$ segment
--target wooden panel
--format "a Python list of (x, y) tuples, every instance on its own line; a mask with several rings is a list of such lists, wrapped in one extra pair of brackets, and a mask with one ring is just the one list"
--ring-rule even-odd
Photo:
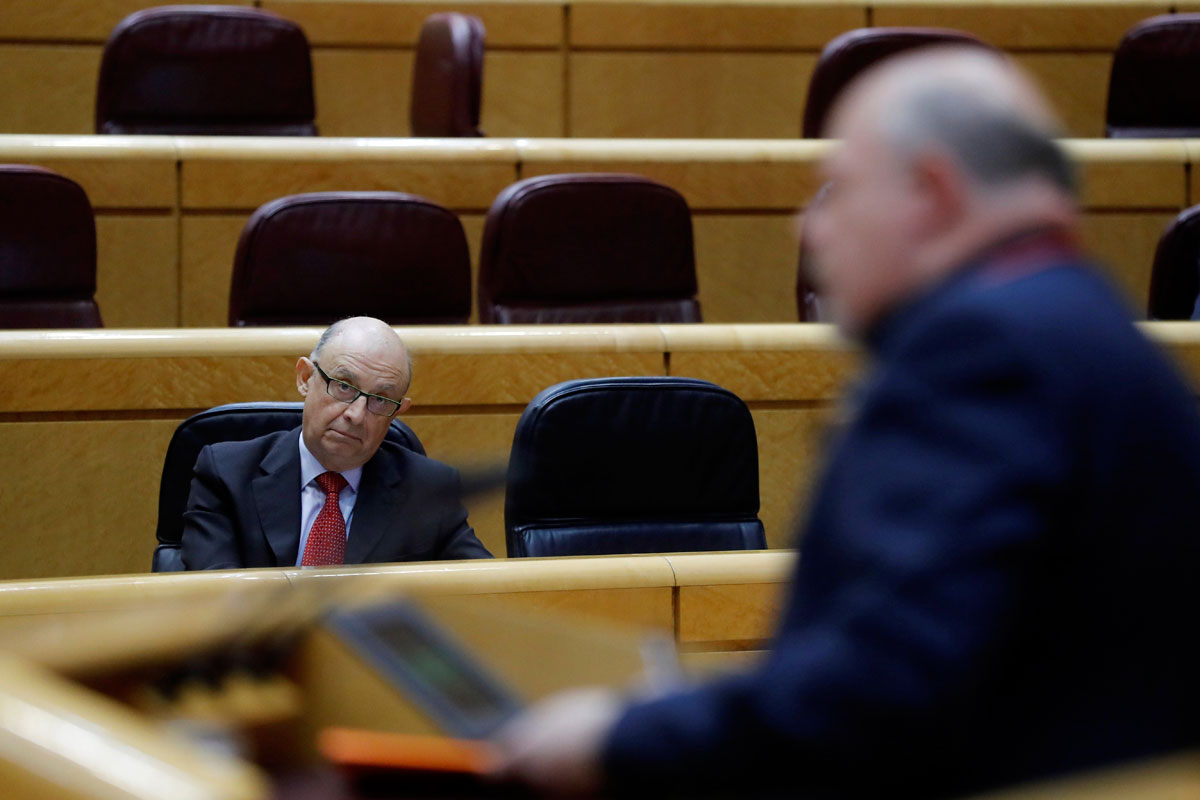
[(227, 325), (233, 263), (238, 238), (250, 214), (246, 213), (233, 215), (185, 215), (181, 221), (180, 306), (181, 325), (189, 327), (223, 327)]
[[(508, 461), (514, 432), (520, 413), (515, 410), (511, 413), (409, 414), (403, 419), (417, 433), (429, 456), (459, 468), (467, 479), (483, 470), (503, 470)], [(501, 483), (490, 490), (465, 497), (469, 520), (483, 544), (496, 557), (506, 556), (504, 520), (504, 487)], [(419, 389), (424, 379), (419, 361), (415, 366), (414, 389)]]
[(876, 0), (872, 4), (874, 25), (883, 26), (901, 25), (942, 27), (966, 30), (999, 47), (1016, 49), (1113, 50), (1127, 29), (1143, 18), (1170, 11), (1169, 3), (1140, 0), (1123, 0), (1119, 2), (1097, 2), (1045, 3), (1022, 1), (983, 2), (976, 0), (939, 0), (915, 3), (910, 0)]
[[(0, 514), (6, 521), (0, 536), (4, 542), (6, 557), (0, 561), (0, 579), (124, 573), (148, 571), (154, 545), (158, 484), (167, 443), (178, 421), (174, 420), (7, 423), (0, 425), (0, 474), (5, 475), (5, 490), (0, 495)], [(103, 391), (103, 386), (93, 384), (92, 391)]]
[(1143, 313), (1148, 301), (1150, 275), (1154, 254), (1159, 238), (1175, 214), (1171, 213), (1096, 213), (1088, 213), (1083, 220), (1084, 241), (1088, 248), (1096, 254), (1101, 264), (1107, 268), (1119, 287), (1123, 289), (1137, 313)]
[(486, 52), (483, 79), (483, 94), (481, 110), (481, 126), (486, 135), (494, 137), (544, 137), (561, 136), (565, 133), (564, 94), (564, 59), (561, 53), (533, 52), (505, 52), (492, 49)]
[(1180, 209), (1187, 205), (1187, 150), (1183, 140), (1136, 141), (1092, 140), (1066, 140), (1064, 144), (1081, 169), (1083, 204), (1088, 208), (1135, 209)]
[(705, 642), (759, 642), (770, 635), (782, 601), (783, 586), (776, 584), (761, 584), (755, 583), (712, 586), (682, 586), (679, 590), (679, 642), (683, 644)]
[(671, 587), (649, 588), (575, 589), (555, 591), (537, 591), (479, 595), (484, 598), (489, 598), (515, 610), (531, 609), (628, 624), (668, 633), (673, 631), (674, 613)]
[(705, 322), (775, 322), (796, 321), (795, 286), (798, 254), (793, 215), (699, 215), (693, 216), (693, 224), (700, 304)]
[(478, 286), (479, 263), (481, 248), (482, 234), (485, 222), (485, 214), (460, 214), (459, 218), (463, 225), (471, 257), (471, 276), (472, 298), (471, 313), (469, 322), (473, 324), (478, 323), (478, 300), (477, 296)]
[(693, 211), (720, 209), (745, 209), (768, 210), (790, 213), (807, 204), (820, 186), (819, 161), (834, 145), (825, 141), (800, 140), (785, 142), (753, 141), (692, 142), (637, 140), (590, 140), (561, 139), (517, 142), (521, 166), (521, 177), (566, 172), (632, 172), (664, 182), (684, 195)]
[(1016, 54), (1016, 61), (1030, 71), (1044, 90), (1070, 135), (1082, 137), (1103, 137), (1108, 82), (1111, 60), (1110, 54), (1055, 53), (1051, 54)]
[(789, 138), (798, 136), (805, 92), (815, 61), (815, 55), (785, 54), (584, 53), (573, 53), (570, 58), (569, 77), (570, 108), (567, 113), (572, 137)]
[(396, 0), (369, 0), (362, 2), (335, 0), (324, 2), (309, 0), (262, 0), (261, 7), (297, 21), (314, 45), (338, 44), (395, 45), (412, 46), (416, 44), (421, 24), (428, 15), (451, 10), (480, 17), (486, 26), (487, 46), (558, 46), (562, 40), (562, 4), (554, 0), (528, 0), (524, 2), (472, 3), (401, 2)]
[(90, 133), (94, 130), (93, 110), (101, 48), (95, 45), (0, 45), (0, 75), (4, 76), (3, 100), (0, 104), (0, 131), (7, 133)]
[(756, 408), (752, 410), (758, 439), (760, 496), (760, 516), (766, 532), (768, 548), (778, 549), (796, 547), (799, 526), (807, 516), (810, 490), (822, 464), (832, 412), (826, 408), (770, 409)]
[(801, 48), (817, 50), (842, 31), (867, 25), (865, 8), (848, 3), (802, 2), (786, 5), (684, 3), (576, 2), (571, 5), (570, 40), (572, 47), (662, 48), (695, 47), (709, 49), (732, 48)]
[(322, 136), (408, 136), (410, 132), (409, 117), (413, 54), (411, 50), (380, 49), (342, 49), (314, 48), (312, 53), (318, 130)]
[[(0, 6), (0, 39), (30, 39), (73, 40), (103, 42), (118, 22), (134, 11), (164, 4), (155, 0), (5, 0)], [(205, 0), (205, 3), (227, 5), (255, 5), (251, 0)]]
[[(444, 140), (435, 160), (367, 158), (356, 159), (357, 152), (337, 140), (324, 140), (323, 144), (312, 146), (313, 159), (302, 153), (287, 160), (283, 144), (276, 145), (276, 157), (233, 156), (226, 158), (189, 159), (187, 153), (181, 169), (183, 205), (187, 209), (240, 209), (251, 210), (268, 201), (285, 195), (315, 191), (368, 190), (403, 191), (420, 195), (455, 210), (487, 208), (496, 194), (515, 178), (514, 158), (505, 153), (488, 152), (488, 160), (463, 158), (474, 144)], [(379, 143), (360, 142), (363, 152), (372, 147), (383, 148)], [(483, 147), (497, 147), (491, 143), (484, 143)]]
[(105, 325), (109, 327), (173, 327), (179, 324), (179, 288), (177, 240), (177, 221), (173, 215), (124, 215), (102, 214), (96, 217), (98, 260), (96, 297)]

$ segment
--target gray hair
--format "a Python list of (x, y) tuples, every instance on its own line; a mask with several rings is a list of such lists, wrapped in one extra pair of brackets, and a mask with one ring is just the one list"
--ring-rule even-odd
[(967, 85), (958, 86), (948, 82), (938, 86), (924, 86), (897, 103), (883, 116), (882, 129), (899, 152), (912, 157), (932, 146), (942, 148), (951, 154), (980, 186), (995, 187), (1023, 178), (1042, 177), (1073, 197), (1077, 191), (1077, 177), (1074, 165), (1055, 139), (1057, 131), (1042, 128), (1010, 108), (1006, 108)]

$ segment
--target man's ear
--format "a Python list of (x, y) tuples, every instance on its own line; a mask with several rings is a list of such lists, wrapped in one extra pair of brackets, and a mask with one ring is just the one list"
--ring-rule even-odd
[(309, 389), (308, 383), (314, 372), (313, 363), (306, 357), (299, 357), (296, 367), (296, 381), (298, 392), (302, 397), (306, 397)]
[(406, 412), (411, 408), (411, 399), (407, 397), (402, 398), (400, 407), (397, 413), (397, 416)]
[(969, 195), (965, 177), (959, 164), (947, 155), (937, 152), (931, 152), (922, 155), (914, 160), (913, 171), (925, 230), (930, 233), (937, 233), (943, 230), (957, 227), (962, 217), (966, 213)]

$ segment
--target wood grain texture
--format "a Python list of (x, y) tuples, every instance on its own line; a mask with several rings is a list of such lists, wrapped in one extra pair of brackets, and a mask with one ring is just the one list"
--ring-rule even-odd
[(222, 327), (228, 325), (229, 303), (234, 258), (239, 237), (251, 212), (235, 214), (209, 215), (184, 215), (180, 223), (180, 324), (185, 327)]
[(745, 215), (697, 213), (693, 218), (694, 243), (701, 309), (705, 322), (791, 322), (797, 319), (795, 288), (798, 255), (793, 214)]
[(1093, 212), (1084, 215), (1082, 228), (1085, 246), (1095, 254), (1100, 264), (1124, 293), (1135, 313), (1144, 313), (1148, 297), (1150, 278), (1154, 255), (1159, 239), (1169, 223), (1177, 216), (1173, 213), (1148, 213)]
[[(102, 43), (119, 21), (135, 11), (160, 5), (156, 0), (6, 0), (0, 7), (0, 39), (38, 39), (71, 40)], [(256, 5), (252, 0), (205, 0), (216, 5)]]
[(755, 583), (706, 586), (684, 586), (679, 588), (679, 640), (680, 644), (727, 641), (740, 642), (760, 642), (769, 637), (781, 604), (783, 588), (782, 584)]
[(172, 214), (139, 215), (101, 214), (96, 216), (97, 250), (97, 299), (105, 326), (123, 328), (146, 327), (174, 327), (180, 324), (180, 298), (177, 236), (177, 221)]
[(312, 51), (314, 86), (318, 130), (322, 136), (344, 137), (349, 136), (404, 137), (410, 134), (409, 115), (412, 77), (413, 51), (408, 49), (348, 49), (316, 47)]
[(0, 47), (0, 75), (4, 76), (3, 88), (0, 92), (0, 131), (8, 133), (91, 133), (94, 129), (94, 102), (101, 50), (97, 45), (8, 44)]

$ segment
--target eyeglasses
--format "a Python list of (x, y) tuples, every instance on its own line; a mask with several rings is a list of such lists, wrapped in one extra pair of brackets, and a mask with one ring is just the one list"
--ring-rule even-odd
[(314, 360), (313, 364), (319, 374), (326, 382), (328, 395), (341, 402), (349, 404), (353, 403), (361, 396), (366, 397), (366, 409), (373, 414), (386, 417), (394, 417), (401, 407), (403, 402), (386, 397), (366, 392), (347, 382), (330, 377)]

